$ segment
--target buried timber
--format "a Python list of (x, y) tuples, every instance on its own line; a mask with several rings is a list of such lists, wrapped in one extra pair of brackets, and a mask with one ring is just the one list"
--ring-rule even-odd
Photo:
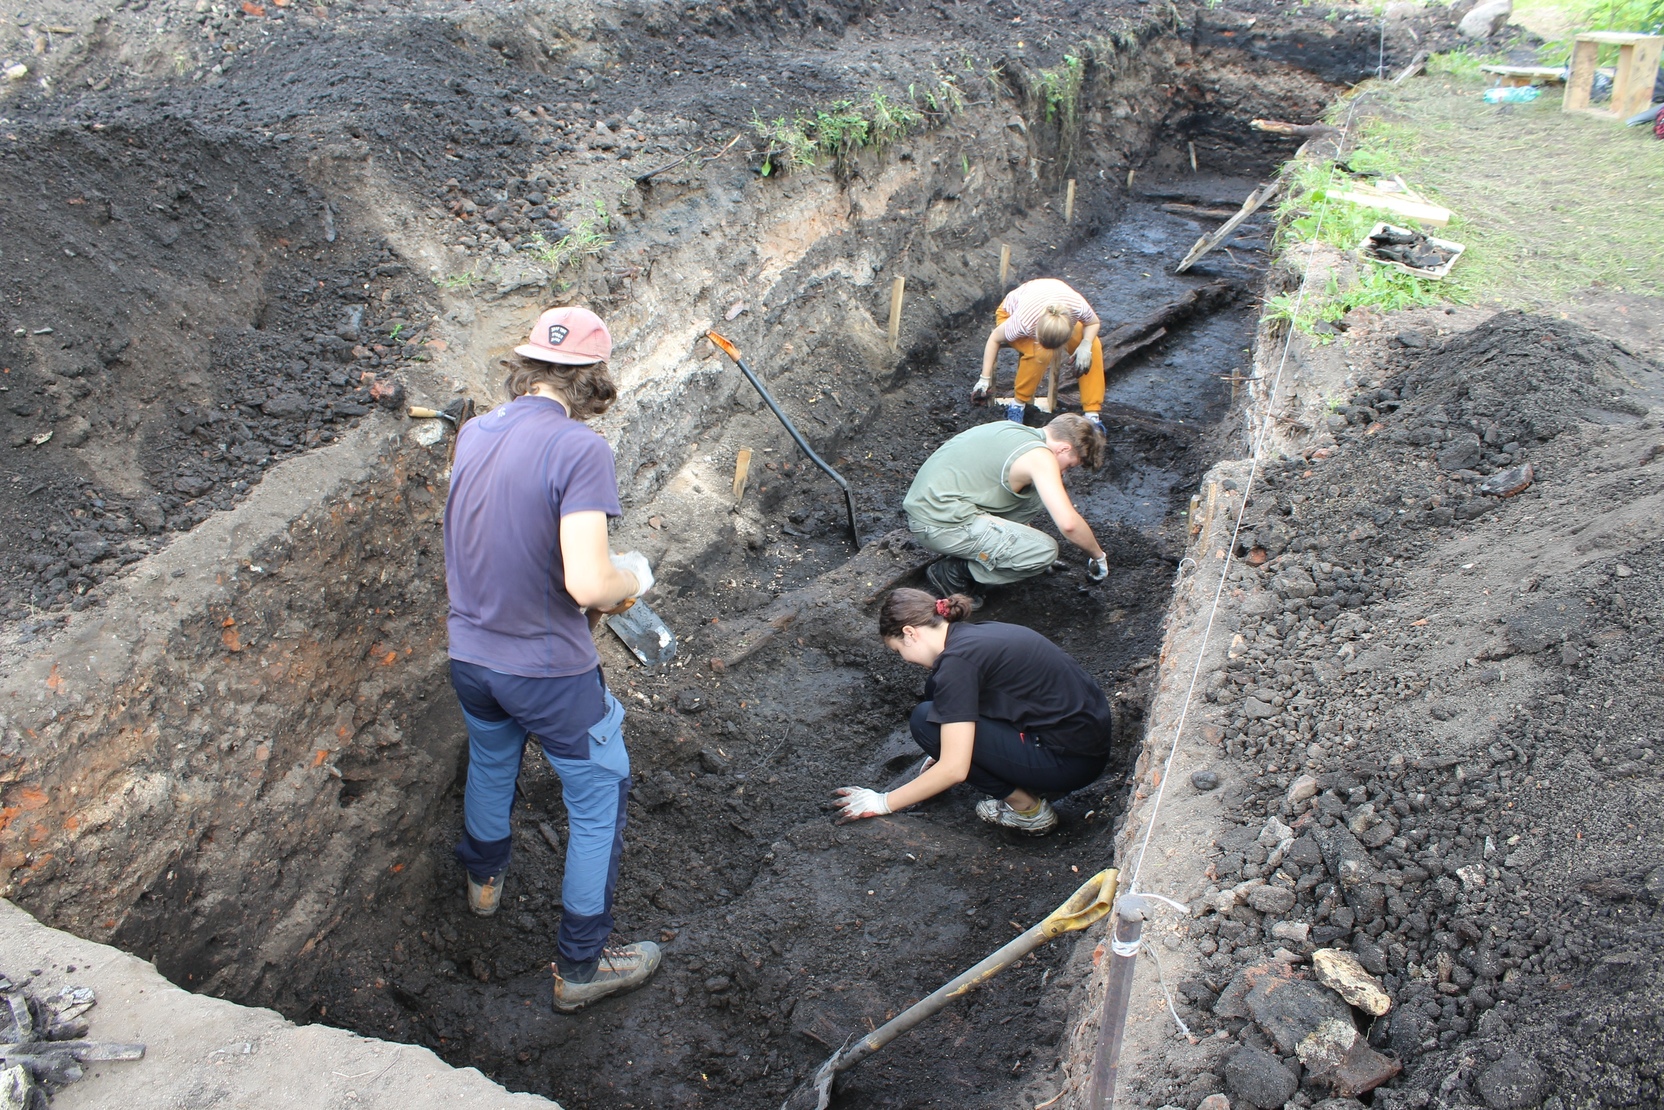
[[(870, 1029), (1036, 922), (1106, 863), (1186, 522), (1181, 516), (1251, 340), (1265, 232), (1178, 279), (1168, 266), (1205, 228), (1196, 213), (1237, 202), (1283, 148), (1233, 149), (1212, 104), (1244, 117), (1318, 112), (1329, 86), (1220, 47), (1201, 77), (1198, 47), (1148, 27), (1079, 89), (1079, 133), (1066, 136), (1032, 74), (883, 151), (843, 152), (835, 172), (759, 176), (769, 151), (732, 145), (753, 98), (714, 92), (663, 42), (620, 77), (635, 102), (596, 104), (589, 70), (450, 49), (432, 28), (374, 47), (294, 17), (320, 105), (352, 88), (373, 104), (344, 136), (260, 97), (284, 83), (281, 52), (267, 46), (204, 82), (124, 99), (88, 92), (71, 127), (41, 107), (3, 167), (18, 196), (59, 180), (32, 232), (8, 211), (7, 231), (38, 261), (71, 233), (69, 260), (26, 289), (5, 340), (19, 479), (2, 488), (22, 528), (7, 543), (6, 892), (40, 918), (153, 959), (178, 984), (376, 1036), (421, 1043), (512, 1088), (597, 1105), (774, 1105), (848, 1036)], [(626, 515), (613, 544), (649, 552), (661, 582), (652, 602), (680, 639), (677, 660), (649, 673), (608, 640), (602, 661), (625, 708), (635, 780), (616, 912), (620, 937), (663, 943), (666, 964), (643, 989), (569, 1017), (548, 1009), (565, 831), (558, 781), (539, 757), (524, 763), (503, 910), (487, 921), (468, 914), (451, 851), (460, 823), (462, 724), (446, 676), (439, 521), (448, 483), (449, 429), (404, 420), (405, 400), (440, 410), (459, 395), (496, 405), (499, 358), (552, 296), (587, 302), (617, 326), (621, 404), (599, 425), (615, 446)], [(1089, 296), (1110, 325), (1162, 318), (1170, 331), (1110, 373), (1110, 465), (1071, 486), (1109, 555), (1109, 582), (1091, 586), (1078, 562), (997, 595), (982, 617), (1034, 626), (1082, 662), (1117, 708), (1117, 750), (1104, 779), (1060, 802), (1061, 832), (1029, 841), (983, 826), (963, 788), (895, 817), (836, 827), (829, 792), (852, 782), (887, 786), (918, 762), (904, 725), (924, 678), (879, 643), (871, 602), (889, 584), (915, 584), (926, 557), (905, 538), (899, 504), (916, 467), (948, 436), (994, 416), (965, 402), (997, 294), (998, 235), (1018, 243), (1011, 280), (1060, 275)], [(848, 1077), (848, 1104), (996, 1101), (1055, 1088), (1064, 1023), (1090, 959), (1061, 945), (1029, 958)], [(840, 491), (798, 451), (731, 366), (697, 340), (711, 323), (736, 340), (799, 427), (853, 485), (863, 549), (851, 551)], [(1102, 182), (1064, 225), (1058, 162)], [(908, 300), (895, 353), (882, 331), (893, 276), (905, 272)], [(336, 58), (404, 51), (371, 79)], [(708, 64), (737, 78), (754, 60), (743, 43)], [(617, 192), (617, 176), (687, 160)], [(1187, 298), (1208, 308), (1181, 321), (1162, 312)], [(733, 489), (739, 452), (752, 452), (749, 483)]]

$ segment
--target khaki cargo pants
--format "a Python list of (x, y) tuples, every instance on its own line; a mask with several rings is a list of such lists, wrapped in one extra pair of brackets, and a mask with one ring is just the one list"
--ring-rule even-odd
[(1053, 538), (1029, 526), (985, 513), (964, 526), (948, 528), (925, 525), (909, 520), (909, 527), (916, 541), (928, 550), (966, 560), (972, 575), (977, 581), (989, 585), (1009, 584), (1037, 575), (1048, 569), (1058, 556), (1058, 544)]

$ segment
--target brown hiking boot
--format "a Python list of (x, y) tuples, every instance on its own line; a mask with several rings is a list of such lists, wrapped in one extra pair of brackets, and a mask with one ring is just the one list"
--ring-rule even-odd
[(480, 881), (476, 880), (472, 875), (468, 875), (467, 892), (469, 908), (474, 914), (485, 917), (493, 916), (498, 911), (504, 872)]
[(662, 954), (659, 944), (645, 941), (618, 947), (604, 948), (590, 978), (582, 982), (563, 976), (558, 963), (550, 965), (554, 976), (553, 1005), (556, 1010), (566, 1013), (576, 1012), (592, 1002), (609, 995), (634, 989), (650, 978), (660, 964)]

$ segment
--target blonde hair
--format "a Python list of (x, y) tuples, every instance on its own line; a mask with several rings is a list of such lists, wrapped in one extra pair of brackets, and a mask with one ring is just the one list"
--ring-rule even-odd
[(1035, 336), (1040, 345), (1049, 350), (1055, 350), (1065, 345), (1072, 337), (1077, 322), (1068, 307), (1062, 304), (1054, 304), (1046, 307), (1042, 315), (1036, 323)]

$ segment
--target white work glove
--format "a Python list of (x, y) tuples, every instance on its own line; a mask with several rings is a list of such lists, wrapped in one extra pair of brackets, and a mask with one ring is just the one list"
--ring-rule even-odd
[(833, 791), (838, 800), (840, 813), (838, 819), (839, 824), (860, 819), (890, 814), (892, 811), (887, 801), (887, 795), (883, 792), (861, 787), (844, 787)]
[(971, 401), (975, 404), (984, 403), (992, 392), (993, 383), (991, 378), (983, 377), (978, 380), (971, 393)]
[(1102, 556), (1088, 559), (1087, 566), (1087, 577), (1094, 582), (1100, 582), (1107, 578), (1109, 571), (1107, 553)]
[(646, 594), (654, 584), (655, 580), (646, 556), (638, 552), (632, 551), (624, 553), (611, 553), (610, 558), (612, 565), (617, 569), (634, 575), (638, 583), (638, 589), (630, 596), (638, 598)]
[(1084, 341), (1077, 346), (1073, 356), (1075, 368), (1078, 374), (1084, 374), (1089, 370), (1092, 358), (1092, 344)]

